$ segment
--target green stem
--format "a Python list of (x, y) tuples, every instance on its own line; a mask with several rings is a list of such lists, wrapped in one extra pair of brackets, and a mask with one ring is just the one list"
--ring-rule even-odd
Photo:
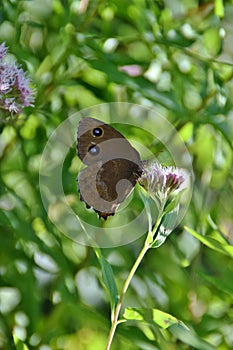
[(116, 329), (117, 325), (120, 323), (118, 319), (120, 311), (122, 306), (123, 300), (128, 288), (131, 281), (138, 267), (150, 246), (150, 245), (145, 243), (134, 264), (124, 284), (118, 303), (117, 303), (115, 311), (113, 315), (112, 325), (110, 330), (106, 348), (106, 350), (109, 350), (111, 346)]
[(123, 300), (130, 284), (133, 277), (137, 269), (146, 253), (150, 248), (153, 242), (153, 239), (160, 224), (162, 219), (162, 215), (161, 214), (152, 230), (153, 231), (149, 231), (143, 247), (140, 252), (123, 286), (123, 288), (120, 297), (113, 314), (112, 324), (110, 330), (105, 350), (110, 350), (111, 345), (115, 334), (116, 329), (118, 325), (118, 324), (122, 322), (118, 320), (120, 311), (122, 306)]

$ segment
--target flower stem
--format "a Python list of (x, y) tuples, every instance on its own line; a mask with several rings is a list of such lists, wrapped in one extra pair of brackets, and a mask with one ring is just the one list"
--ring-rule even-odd
[(136, 260), (124, 284), (120, 297), (113, 315), (112, 325), (110, 330), (106, 348), (106, 350), (109, 350), (111, 346), (116, 329), (117, 325), (121, 322), (118, 319), (120, 311), (122, 306), (123, 300), (131, 281), (138, 267), (150, 246), (149, 244), (145, 243)]
[[(123, 288), (120, 297), (113, 314), (112, 323), (109, 334), (106, 347), (105, 350), (110, 350), (111, 345), (114, 337), (117, 326), (117, 325), (122, 322), (118, 320), (120, 311), (122, 306), (123, 300), (130, 284), (133, 277), (137, 269), (146, 253), (150, 248), (153, 242), (153, 238), (155, 235), (156, 231), (160, 224), (162, 217), (162, 215), (160, 215), (152, 231), (149, 231), (143, 247), (140, 252), (133, 266), (130, 271), (128, 276), (123, 286)], [(151, 240), (152, 237), (152, 242)]]

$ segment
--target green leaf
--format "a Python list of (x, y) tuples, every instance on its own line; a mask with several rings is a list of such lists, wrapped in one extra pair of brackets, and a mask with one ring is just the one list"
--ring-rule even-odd
[(189, 329), (184, 323), (176, 318), (170, 314), (164, 312), (157, 309), (130, 308), (127, 308), (123, 316), (126, 320), (130, 320), (141, 321), (148, 323), (152, 325), (155, 324), (161, 328), (166, 329), (174, 335), (178, 339), (184, 343), (189, 345), (199, 350), (214, 350), (215, 348), (210, 344), (202, 340), (194, 331)]
[(193, 330), (189, 330), (185, 327), (184, 327), (179, 323), (180, 324), (175, 324), (170, 327), (169, 330), (175, 337), (184, 343), (189, 345), (196, 349), (201, 350), (216, 350), (216, 347), (206, 342), (199, 337)]
[(29, 350), (26, 344), (25, 344), (19, 339), (18, 339), (16, 335), (14, 335), (14, 339), (15, 345), (17, 350)]
[(219, 34), (219, 28), (211, 27), (208, 29), (207, 29), (203, 35), (204, 43), (205, 48), (207, 51), (211, 56), (215, 56), (220, 53), (221, 48), (222, 44), (222, 40)]
[(173, 196), (170, 196), (167, 201), (164, 208), (164, 211), (166, 214), (172, 211), (174, 211), (174, 210), (178, 205), (180, 201), (181, 195), (183, 194), (184, 190), (181, 191), (177, 194)]
[(179, 208), (177, 205), (176, 208), (172, 211), (164, 215), (162, 219), (161, 224), (159, 227), (157, 235), (152, 245), (151, 244), (151, 248), (157, 248), (161, 246), (165, 241), (169, 235), (170, 235), (174, 228), (175, 228), (179, 212)]
[(214, 276), (211, 276), (200, 271), (198, 271), (198, 274), (207, 282), (211, 284), (222, 293), (229, 294), (227, 295), (232, 296), (233, 294), (233, 286), (232, 284), (233, 276), (232, 272), (227, 269), (226, 270), (228, 271), (224, 271), (224, 274), (222, 274), (221, 279), (221, 283), (219, 283), (219, 278)]
[(224, 15), (224, 7), (223, 0), (215, 0), (214, 4), (215, 6), (215, 13), (218, 17), (222, 18)]
[(211, 125), (220, 132), (228, 143), (231, 148), (232, 148), (232, 131), (230, 127), (229, 129), (229, 123), (227, 119), (222, 119), (217, 116), (211, 116), (208, 121)]
[(186, 226), (185, 225), (185, 229), (196, 238), (205, 245), (211, 249), (212, 249), (219, 252), (220, 253), (227, 255), (233, 258), (233, 246), (230, 245), (216, 240), (210, 237), (206, 236), (204, 236), (198, 233), (190, 228)]
[[(153, 309), (133, 308), (126, 308), (123, 317), (127, 320), (145, 321), (151, 323), (156, 323), (160, 328), (165, 329), (169, 328), (171, 325), (176, 324), (181, 322), (173, 316), (167, 313), (161, 311), (157, 309)], [(187, 327), (184, 324), (183, 327)]]
[(101, 266), (103, 282), (110, 296), (111, 303), (111, 307), (112, 311), (114, 310), (119, 298), (118, 292), (114, 277), (113, 271), (111, 266), (107, 260), (102, 254), (100, 249), (99, 248), (95, 248), (95, 252)]

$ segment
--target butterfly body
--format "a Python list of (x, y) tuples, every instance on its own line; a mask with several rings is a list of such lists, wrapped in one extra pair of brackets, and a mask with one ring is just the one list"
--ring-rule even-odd
[(124, 137), (122, 134), (109, 125), (93, 118), (82, 118), (79, 123), (78, 130), (78, 145), (77, 143), (78, 156), (87, 167), (80, 171), (78, 177), (78, 184), (81, 201), (82, 199), (88, 208), (92, 207), (98, 214), (98, 215), (106, 220), (109, 215), (114, 215), (115, 211), (119, 205), (131, 192), (141, 174), (141, 161), (138, 153)]

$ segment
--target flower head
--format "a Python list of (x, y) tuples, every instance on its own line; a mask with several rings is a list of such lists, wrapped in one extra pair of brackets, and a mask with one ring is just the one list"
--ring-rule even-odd
[(184, 170), (169, 166), (169, 167), (162, 166), (159, 162), (154, 162), (152, 163), (145, 163), (144, 167), (143, 172), (139, 180), (139, 182), (148, 192), (153, 198), (156, 198), (163, 202), (165, 202), (172, 193), (177, 192), (182, 189), (182, 186), (186, 178), (186, 174)]
[(30, 87), (31, 83), (30, 78), (26, 75), (22, 68), (14, 61), (10, 60), (6, 57), (8, 49), (3, 42), (0, 46), (0, 109), (10, 112), (11, 115), (16, 113), (20, 113), (24, 107), (33, 106), (35, 98), (36, 90)]

